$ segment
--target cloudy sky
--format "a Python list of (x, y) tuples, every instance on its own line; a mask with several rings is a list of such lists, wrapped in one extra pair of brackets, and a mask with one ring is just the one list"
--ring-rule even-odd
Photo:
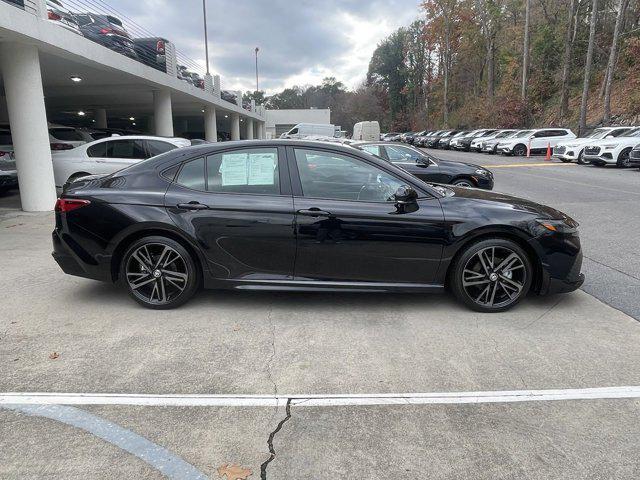
[[(370, 57), (378, 42), (398, 27), (410, 24), (419, 14), (419, 0), (207, 0), (211, 72), (221, 74), (222, 89), (255, 90), (255, 71), (254, 48), (259, 46), (260, 88), (271, 94), (292, 85), (318, 84), (325, 76), (335, 76), (350, 87), (354, 87), (364, 80)], [(198, 63), (204, 72), (204, 54), (201, 0), (105, 0), (106, 3), (155, 35), (166, 37), (174, 42), (179, 50)]]

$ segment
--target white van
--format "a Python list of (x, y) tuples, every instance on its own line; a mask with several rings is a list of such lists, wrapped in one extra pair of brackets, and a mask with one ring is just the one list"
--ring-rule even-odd
[(280, 138), (298, 139), (313, 135), (329, 137), (336, 137), (336, 127), (331, 124), (322, 124), (300, 123), (287, 132), (282, 134)]
[(364, 122), (359, 122), (354, 125), (352, 140), (371, 141), (380, 141), (380, 127), (378, 121), (362, 121)]

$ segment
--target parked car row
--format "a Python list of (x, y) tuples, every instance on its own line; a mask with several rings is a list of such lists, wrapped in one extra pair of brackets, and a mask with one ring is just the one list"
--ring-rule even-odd
[(640, 167), (640, 127), (634, 126), (597, 127), (584, 137), (579, 138), (568, 128), (512, 129), (479, 129), (470, 131), (446, 130), (382, 134), (380, 140), (388, 142), (402, 142), (419, 147), (447, 149), (518, 156), (525, 156), (529, 154), (544, 154), (551, 150), (552, 157), (565, 162), (575, 161), (579, 164), (591, 164), (599, 166), (612, 165), (619, 167)]

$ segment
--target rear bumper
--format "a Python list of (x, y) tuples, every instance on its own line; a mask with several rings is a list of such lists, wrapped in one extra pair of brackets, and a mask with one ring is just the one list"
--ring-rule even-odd
[(111, 261), (111, 256), (106, 256), (101, 257), (100, 262), (95, 261), (86, 251), (82, 250), (80, 246), (76, 244), (72, 244), (65, 240), (65, 235), (60, 232), (56, 229), (52, 233), (53, 250), (52, 255), (64, 273), (71, 275), (102, 281), (112, 281), (109, 268)]

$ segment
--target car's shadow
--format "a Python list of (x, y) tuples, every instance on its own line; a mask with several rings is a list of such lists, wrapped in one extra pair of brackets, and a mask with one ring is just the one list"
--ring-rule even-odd
[[(186, 304), (176, 310), (184, 312), (200, 309), (231, 308), (254, 308), (266, 311), (273, 308), (290, 310), (295, 309), (305, 310), (350, 309), (356, 310), (361, 309), (371, 313), (379, 310), (388, 312), (394, 309), (428, 308), (449, 309), (453, 312), (473, 312), (460, 303), (448, 292), (441, 294), (416, 293), (352, 292), (343, 291), (329, 292), (252, 291), (244, 290), (201, 290)], [(75, 290), (74, 298), (83, 302), (91, 302), (98, 308), (118, 307), (136, 309), (145, 309), (135, 303), (122, 287), (93, 281), (84, 284)], [(541, 312), (553, 307), (561, 300), (571, 301), (572, 295), (562, 295), (540, 296), (531, 293), (521, 304), (539, 308)]]

